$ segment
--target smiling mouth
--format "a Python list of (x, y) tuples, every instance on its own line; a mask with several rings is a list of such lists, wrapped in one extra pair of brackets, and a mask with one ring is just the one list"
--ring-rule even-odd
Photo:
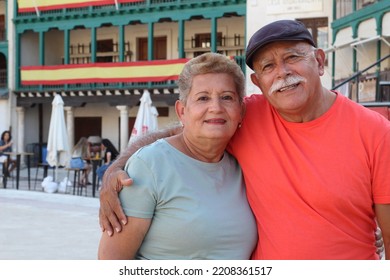
[(289, 90), (295, 88), (300, 84), (298, 83), (296, 84), (290, 85), (282, 88), (277, 91), (279, 92), (283, 92), (287, 90)]
[(211, 120), (208, 120), (204, 121), (207, 123), (214, 124), (224, 124), (226, 121), (222, 119), (215, 119)]

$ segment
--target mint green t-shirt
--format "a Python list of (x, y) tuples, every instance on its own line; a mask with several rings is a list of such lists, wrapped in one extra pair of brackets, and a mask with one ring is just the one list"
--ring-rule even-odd
[(136, 258), (141, 259), (249, 259), (257, 241), (256, 223), (247, 201), (241, 170), (236, 160), (226, 152), (219, 163), (207, 163), (196, 160), (180, 152), (163, 139), (158, 141), (139, 150), (127, 162), (125, 169), (135, 183), (130, 187), (125, 187), (120, 193), (120, 199), (126, 215), (141, 218), (152, 218), (151, 226), (140, 248)]

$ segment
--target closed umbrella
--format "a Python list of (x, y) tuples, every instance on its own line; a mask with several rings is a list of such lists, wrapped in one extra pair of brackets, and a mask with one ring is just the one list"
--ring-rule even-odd
[(152, 102), (149, 90), (144, 90), (143, 94), (140, 100), (140, 104), (136, 119), (131, 135), (129, 143), (138, 136), (140, 136), (152, 131), (158, 130), (158, 120), (157, 122), (158, 113), (156, 107), (152, 106)]
[(55, 181), (57, 181), (58, 173), (58, 166), (65, 166), (68, 164), (70, 157), (70, 152), (65, 121), (64, 114), (64, 103), (60, 95), (56, 94), (52, 103), (52, 110), (48, 138), (47, 151), (47, 155), (46, 159), (49, 165), (56, 167), (55, 177)]

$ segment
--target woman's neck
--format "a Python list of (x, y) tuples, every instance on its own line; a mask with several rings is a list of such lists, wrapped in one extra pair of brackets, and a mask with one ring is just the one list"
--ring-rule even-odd
[(206, 162), (213, 163), (219, 162), (222, 158), (226, 147), (226, 143), (222, 143), (221, 141), (212, 139), (205, 141), (199, 140), (201, 141), (196, 141), (197, 139), (192, 140), (185, 136), (186, 135), (182, 133), (177, 135), (167, 138), (168, 143), (169, 143), (177, 149), (188, 156), (200, 161)]

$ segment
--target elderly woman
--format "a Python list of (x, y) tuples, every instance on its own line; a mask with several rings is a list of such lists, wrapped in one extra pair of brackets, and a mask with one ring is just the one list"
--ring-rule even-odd
[(134, 181), (133, 187), (123, 189), (119, 194), (128, 222), (121, 233), (110, 237), (106, 234), (102, 235), (98, 256), (102, 259), (249, 259), (257, 241), (256, 224), (247, 200), (241, 170), (236, 160), (225, 151), (226, 146), (240, 124), (243, 114), (244, 76), (239, 66), (227, 57), (213, 53), (207, 53), (191, 60), (186, 64), (178, 80), (180, 97), (175, 106), (177, 115), (183, 126), (183, 133), (156, 142), (137, 151), (128, 161), (125, 169)]

